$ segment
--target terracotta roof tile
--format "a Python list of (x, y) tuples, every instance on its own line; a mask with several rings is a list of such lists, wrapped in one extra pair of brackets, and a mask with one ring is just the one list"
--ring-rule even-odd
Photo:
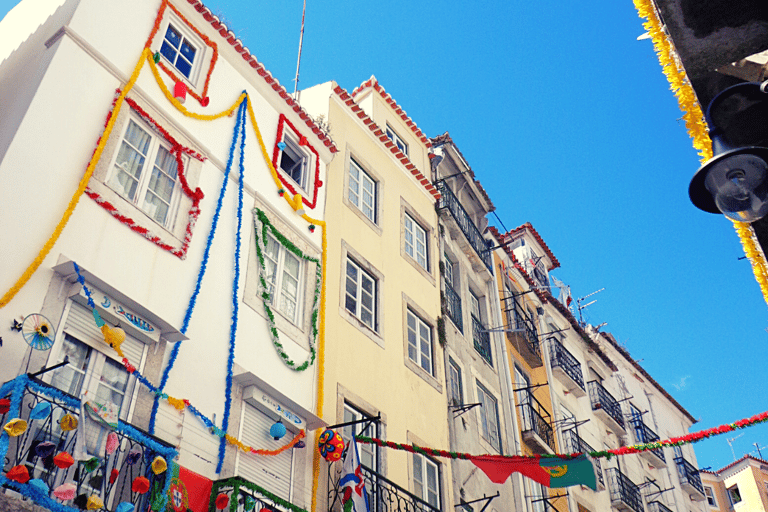
[(527, 230), (531, 233), (544, 250), (549, 257), (552, 262), (552, 266), (547, 270), (550, 271), (560, 267), (560, 263), (554, 255), (538, 233), (533, 227), (530, 222), (528, 222), (510, 231), (507, 235), (513, 235), (521, 232)]

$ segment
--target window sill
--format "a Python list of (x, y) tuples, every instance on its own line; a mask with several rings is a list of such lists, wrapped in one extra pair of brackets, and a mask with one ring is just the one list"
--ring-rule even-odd
[(355, 316), (350, 313), (343, 306), (339, 306), (339, 313), (345, 320), (378, 345), (383, 349), (385, 348), (384, 340), (380, 334), (372, 329)]
[(410, 369), (414, 373), (434, 388), (437, 392), (442, 394), (443, 390), (441, 384), (436, 377), (430, 374), (419, 365), (418, 365), (409, 358), (406, 352), (405, 361), (405, 366)]

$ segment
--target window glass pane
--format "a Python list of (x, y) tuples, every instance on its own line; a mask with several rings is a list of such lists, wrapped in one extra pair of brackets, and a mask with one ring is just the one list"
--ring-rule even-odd
[(172, 63), (175, 61), (177, 52), (173, 47), (168, 41), (164, 41), (161, 46), (160, 53)]
[(190, 44), (188, 40), (185, 39), (182, 44), (180, 50), (182, 55), (190, 64), (194, 62), (194, 60), (196, 53), (196, 49)]
[(171, 44), (175, 48), (179, 48), (181, 42), (182, 36), (173, 26), (169, 24), (165, 36), (165, 40)]
[(91, 348), (68, 334), (66, 334), (59, 357), (59, 362), (62, 362), (67, 356), (69, 360), (69, 364), (63, 367), (54, 370), (51, 382), (52, 386), (72, 395), (79, 398), (84, 380), (86, 371), (90, 360), (91, 352)]
[(135, 201), (139, 181), (142, 175), (145, 160), (151, 140), (151, 136), (131, 120), (128, 126), (115, 162), (115, 166), (108, 182), (110, 187), (130, 201)]
[(426, 477), (427, 497), (426, 501), (435, 507), (439, 507), (438, 494), (438, 474), (437, 467), (430, 461), (425, 461), (426, 471)]
[(284, 139), (283, 141), (287, 146), (282, 150), (280, 160), (280, 168), (297, 183), (300, 187), (305, 188), (304, 165), (306, 157), (297, 149), (293, 147), (293, 143), (288, 139)]
[(422, 462), (422, 456), (418, 454), (413, 454), (414, 478), (414, 494), (423, 499), (424, 497), (424, 489), (423, 482), (424, 480)]
[(180, 56), (176, 61), (175, 66), (185, 77), (189, 78), (191, 71), (192, 65)]
[(123, 400), (128, 383), (129, 375), (127, 371), (118, 363), (110, 359), (106, 359), (102, 372), (99, 385), (97, 389), (97, 403), (113, 403), (120, 407), (122, 406)]
[(367, 175), (364, 172), (362, 176), (363, 180), (363, 212), (370, 220), (375, 221), (375, 182)]
[(360, 206), (359, 196), (360, 192), (360, 171), (357, 167), (355, 163), (351, 160), (349, 172), (350, 173), (348, 198), (353, 204), (359, 208)]

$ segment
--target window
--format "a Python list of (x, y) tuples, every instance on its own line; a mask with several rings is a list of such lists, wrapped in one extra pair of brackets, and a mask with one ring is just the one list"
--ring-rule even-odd
[(528, 480), (531, 490), (530, 498), (533, 512), (547, 512), (547, 509), (553, 508), (549, 502), (549, 493), (547, 487), (531, 480)]
[(417, 316), (409, 309), (407, 312), (407, 325), (408, 355), (411, 360), (432, 375), (433, 371), (432, 366), (432, 358), (431, 329), (421, 318)]
[(448, 383), (449, 401), (451, 405), (463, 405), (463, 394), (461, 370), (457, 363), (449, 356), (448, 373)]
[[(267, 457), (255, 457), (251, 454), (238, 452), (235, 474), (269, 490), (281, 498), (287, 500), (291, 498), (292, 478), (292, 472), (295, 450), (285, 450), (275, 455)], [(276, 417), (266, 414), (246, 401), (243, 405), (242, 418), (239, 437), (246, 445), (262, 447), (269, 450), (278, 450), (285, 443), (285, 439), (277, 440), (266, 434), (275, 422)], [(297, 432), (289, 429), (286, 438), (292, 438)]]
[(161, 55), (167, 59), (172, 65), (188, 79), (192, 78), (191, 75), (197, 53), (197, 46), (177, 28), (169, 22), (160, 50)]
[(739, 490), (737, 485), (728, 488), (727, 491), (731, 505), (735, 505), (742, 501)]
[(714, 493), (713, 488), (705, 485), (704, 489), (706, 498), (708, 505), (712, 506), (713, 507), (717, 507), (717, 505)]
[(304, 191), (310, 190), (308, 186), (309, 181), (310, 157), (301, 149), (299, 145), (290, 138), (286, 136), (279, 147), (281, 148), (279, 159), (278, 167), (298, 185)]
[(404, 220), (405, 230), (405, 252), (416, 261), (422, 267), (428, 271), (427, 254), (427, 231), (419, 225), (410, 215), (405, 214)]
[(376, 281), (371, 274), (368, 273), (352, 260), (348, 258), (346, 268), (346, 276), (345, 307), (347, 311), (356, 317), (372, 330), (376, 330), (376, 316), (375, 312), (376, 292)]
[[(376, 421), (372, 421), (367, 426), (363, 423), (343, 427), (343, 435), (347, 440), (351, 439), (353, 435), (361, 435), (374, 438), (379, 438), (379, 423)], [(366, 467), (374, 471), (378, 472), (378, 453), (376, 444), (358, 443), (358, 448), (361, 464)], [(344, 405), (343, 422), (359, 421), (368, 416), (346, 402)]]
[(522, 418), (522, 428), (524, 431), (530, 429), (533, 424), (532, 412), (531, 387), (531, 382), (528, 376), (524, 374), (518, 366), (515, 366), (515, 393)]
[(449, 258), (448, 254), (444, 253), (444, 263), (445, 281), (451, 288), (455, 288), (454, 273), (454, 265), (450, 258)]
[(348, 194), (349, 201), (357, 207), (367, 218), (376, 224), (376, 195), (377, 197), (376, 183), (354, 160), (350, 159)]
[(131, 203), (138, 206), (150, 217), (162, 226), (170, 228), (174, 217), (173, 213), (177, 206), (179, 193), (178, 176), (178, 163), (175, 156), (171, 154), (164, 139), (155, 133), (145, 124), (131, 118), (128, 122), (116, 157), (106, 184)]
[(282, 246), (273, 236), (268, 235), (264, 259), (265, 271), (264, 276), (267, 286), (267, 292), (271, 297), (271, 304), (294, 323), (298, 323), (300, 299), (302, 260)]
[(414, 494), (434, 507), (439, 510), (440, 506), (439, 469), (438, 464), (423, 455), (414, 453), (413, 456), (413, 468)]
[(478, 381), (477, 386), (478, 400), (481, 405), (479, 409), (481, 418), (481, 434), (484, 439), (489, 442), (496, 451), (501, 451), (499, 428), (499, 421), (497, 401), (489, 391), (487, 391)]
[(386, 134), (388, 138), (394, 142), (398, 149), (402, 151), (404, 155), (408, 156), (408, 146), (401, 137), (400, 138), (388, 124), (386, 127)]

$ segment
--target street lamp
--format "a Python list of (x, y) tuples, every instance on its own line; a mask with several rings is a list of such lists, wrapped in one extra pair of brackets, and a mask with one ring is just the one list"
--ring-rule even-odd
[(710, 213), (721, 213), (733, 221), (753, 222), (768, 214), (768, 143), (768, 81), (761, 83), (752, 82), (737, 84), (722, 91), (710, 103), (706, 112), (706, 122), (709, 127), (714, 156), (696, 172), (689, 186), (689, 195), (692, 202), (697, 208)]

